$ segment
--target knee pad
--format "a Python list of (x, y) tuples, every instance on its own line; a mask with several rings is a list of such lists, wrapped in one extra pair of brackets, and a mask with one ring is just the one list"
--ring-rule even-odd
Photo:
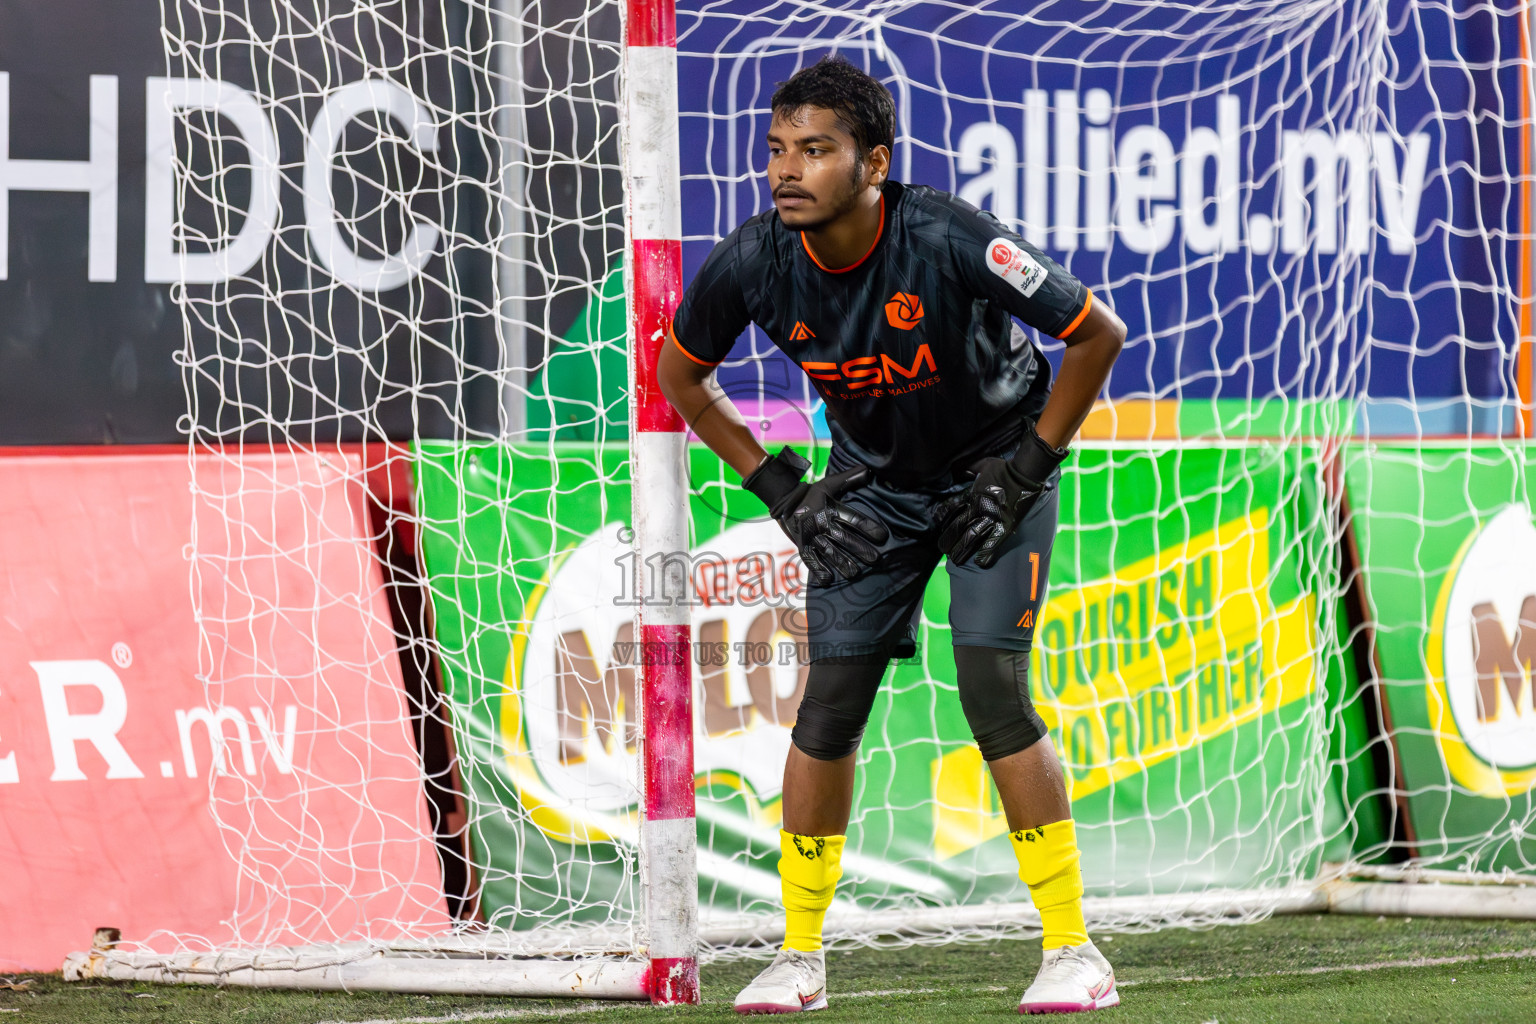
[(810, 665), (805, 691), (792, 732), (792, 741), (799, 750), (817, 760), (830, 761), (847, 757), (857, 750), (888, 661), (886, 654), (820, 659)]
[(983, 756), (988, 762), (1026, 750), (1047, 733), (1045, 724), (1033, 706), (1028, 689), (1028, 653), (976, 646), (958, 646), (954, 648), (962, 708)]

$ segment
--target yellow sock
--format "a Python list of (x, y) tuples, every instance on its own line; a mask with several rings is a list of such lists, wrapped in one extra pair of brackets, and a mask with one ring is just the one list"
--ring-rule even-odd
[(1050, 950), (1066, 945), (1079, 945), (1088, 941), (1082, 909), (1083, 888), (1080, 867), (1080, 855), (1076, 840), (1074, 820), (1069, 819), (1034, 828), (1012, 832), (1011, 839), (1020, 868), (1019, 876), (1029, 887), (1032, 899), (1041, 916), (1043, 928), (1043, 949)]
[(804, 952), (813, 952), (822, 949), (822, 930), (826, 912), (832, 901), (836, 884), (841, 875), (840, 861), (846, 836), (815, 837), (795, 835), (781, 830), (781, 856), (779, 867), (786, 918), (785, 947)]

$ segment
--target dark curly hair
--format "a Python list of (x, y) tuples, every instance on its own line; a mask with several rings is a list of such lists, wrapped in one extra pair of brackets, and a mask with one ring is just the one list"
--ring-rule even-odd
[(803, 108), (814, 107), (832, 111), (839, 127), (853, 137), (858, 146), (861, 163), (876, 146), (883, 146), (893, 153), (895, 140), (895, 106), (889, 90), (877, 80), (841, 57), (829, 55), (797, 72), (787, 81), (780, 83), (771, 100), (772, 115), (790, 119)]

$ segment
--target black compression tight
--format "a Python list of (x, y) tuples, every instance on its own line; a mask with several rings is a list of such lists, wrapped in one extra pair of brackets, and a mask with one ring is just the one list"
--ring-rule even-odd
[(956, 646), (955, 651), (961, 703), (971, 729), (985, 760), (995, 761), (1027, 749), (1046, 734), (1046, 726), (1033, 706), (1029, 693), (1028, 678), (1029, 653), (977, 646)]
[(797, 748), (814, 759), (825, 761), (837, 760), (852, 754), (857, 750), (889, 659), (886, 653), (819, 659), (811, 664), (806, 688), (792, 733), (792, 741)]
[[(985, 647), (958, 646), (954, 649), (962, 708), (985, 761), (995, 761), (1029, 748), (1047, 733), (1046, 726), (1031, 702), (1028, 683), (1029, 653)], [(838, 760), (857, 751), (889, 659), (884, 653), (821, 659), (811, 665), (807, 685), (792, 734), (794, 745), (809, 757), (825, 761)]]

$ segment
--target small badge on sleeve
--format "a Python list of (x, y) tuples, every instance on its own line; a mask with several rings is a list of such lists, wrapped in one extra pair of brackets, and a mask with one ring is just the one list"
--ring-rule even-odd
[(1048, 272), (1038, 261), (1007, 238), (999, 237), (987, 243), (986, 264), (992, 272), (1005, 280), (1026, 297), (1032, 297), (1046, 278)]

